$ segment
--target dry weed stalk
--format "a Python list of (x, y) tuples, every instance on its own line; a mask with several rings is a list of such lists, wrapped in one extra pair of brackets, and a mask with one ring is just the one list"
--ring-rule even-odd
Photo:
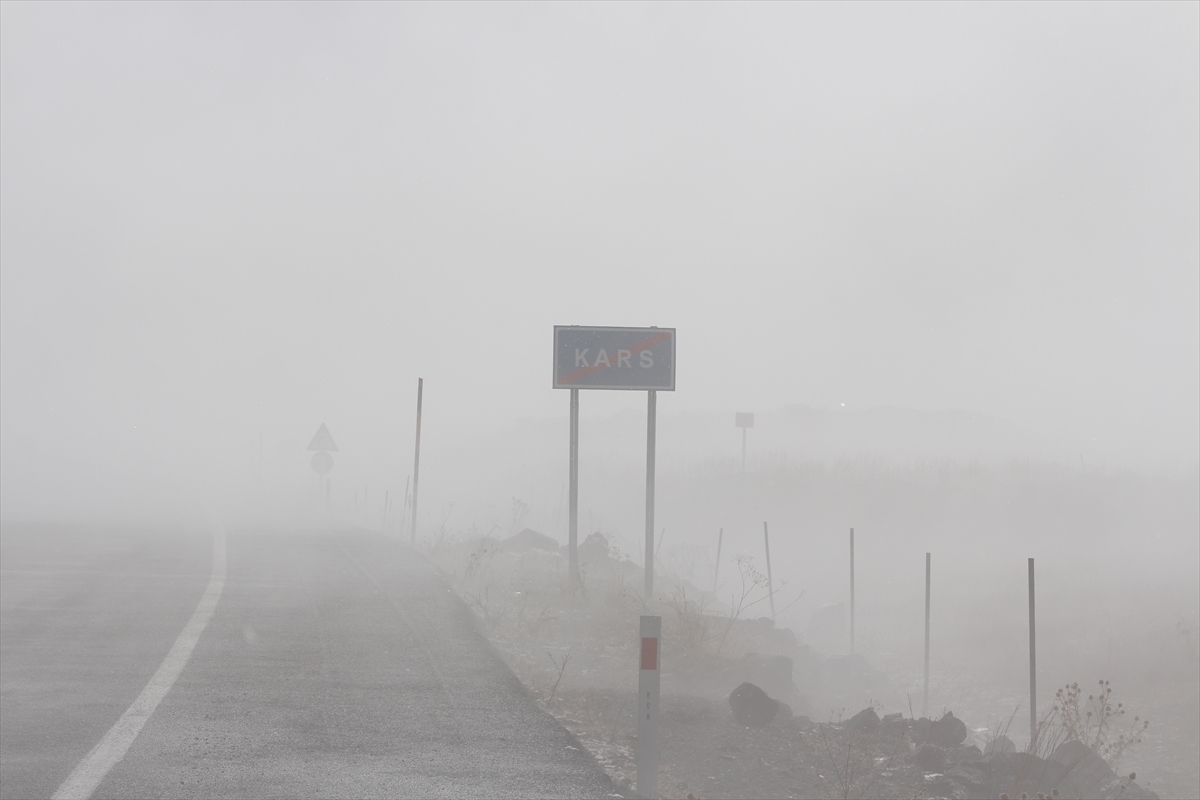
[(831, 744), (824, 725), (818, 725), (825, 752), (833, 769), (835, 779), (832, 786), (826, 782), (827, 791), (830, 795), (849, 800), (857, 789), (856, 798), (869, 797), (872, 789), (885, 772), (889, 771), (907, 742), (907, 734), (901, 735), (889, 755), (880, 757), (872, 743), (872, 731), (862, 731), (846, 738), (844, 755), (841, 749)]
[(560, 663), (548, 650), (547, 655), (554, 665), (558, 672), (557, 677), (552, 687), (547, 702), (549, 703), (553, 701), (558, 688), (560, 684), (568, 662), (569, 662), (573, 648), (569, 648)]
[(678, 586), (670, 597), (664, 599), (675, 615), (674, 636), (674, 645), (682, 654), (701, 652), (712, 637), (708, 618), (705, 613), (706, 599), (690, 600), (687, 596), (684, 586)]
[(1061, 743), (1079, 740), (1107, 762), (1115, 772), (1121, 760), (1132, 747), (1143, 742), (1142, 737), (1149, 725), (1149, 721), (1136, 716), (1127, 730), (1119, 730), (1119, 718), (1127, 714), (1123, 703), (1113, 701), (1110, 681), (1101, 679), (1096, 693), (1085, 696), (1077, 683), (1068, 684), (1056, 691), (1054, 706), (1039, 724), (1036, 732), (1037, 754), (1047, 758)]
[(731, 598), (730, 611), (715, 650), (715, 655), (719, 656), (734, 625), (744, 611), (768, 598), (770, 594), (765, 594), (759, 599), (747, 602), (750, 596), (756, 589), (767, 585), (767, 577), (753, 566), (753, 557), (744, 555), (740, 555), (737, 559), (740, 579), (740, 596), (734, 594)]

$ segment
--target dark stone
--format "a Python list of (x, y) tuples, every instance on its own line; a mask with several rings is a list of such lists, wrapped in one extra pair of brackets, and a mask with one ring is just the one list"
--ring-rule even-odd
[(1106, 788), (1118, 781), (1117, 775), (1102, 758), (1080, 740), (1076, 739), (1060, 744), (1050, 756), (1050, 760), (1062, 765), (1067, 769), (1067, 777), (1076, 793), (1084, 797), (1101, 796)]
[(748, 682), (760, 687), (771, 696), (793, 700), (797, 699), (797, 690), (793, 680), (793, 662), (791, 658), (782, 655), (766, 656), (755, 653), (746, 653), (736, 667), (733, 676), (739, 683)]
[(919, 745), (925, 743), (929, 738), (932, 728), (932, 721), (927, 718), (923, 717), (911, 722), (910, 729), (914, 743)]
[(958, 764), (978, 762), (982, 760), (983, 754), (977, 746), (973, 745), (960, 744), (959, 746), (950, 751), (947, 755), (949, 762)]
[(610, 546), (606, 536), (598, 531), (587, 536), (578, 546), (578, 550), (580, 557), (589, 558), (605, 558), (610, 556)]
[(987, 777), (983, 770), (973, 765), (957, 765), (947, 771), (946, 777), (960, 787), (960, 791), (954, 792), (952, 796), (974, 798), (987, 796)]
[(523, 552), (534, 549), (556, 552), (560, 549), (557, 541), (550, 537), (535, 531), (528, 527), (518, 533), (500, 542), (500, 546), (506, 550), (516, 552)]
[(759, 687), (746, 681), (736, 688), (729, 696), (729, 702), (734, 718), (739, 724), (755, 727), (763, 727), (770, 724), (775, 718), (779, 710), (780, 705), (779, 701), (772, 699)]
[(853, 733), (869, 733), (875, 730), (880, 723), (880, 719), (874, 708), (868, 707), (858, 713), (846, 723), (846, 730)]
[(941, 772), (944, 768), (946, 764), (944, 756), (940, 749), (929, 745), (922, 745), (912, 757), (912, 763), (926, 773), (937, 772)]
[(1019, 797), (1024, 792), (1030, 797), (1035, 797), (1039, 791), (1049, 795), (1056, 788), (1063, 797), (1076, 797), (1064, 783), (1068, 770), (1063, 766), (1053, 761), (1045, 761), (1028, 753), (1017, 752), (993, 755), (990, 759), (991, 767), (988, 796), (995, 797), (1004, 792), (1011, 798)]
[(986, 744), (984, 751), (984, 755), (990, 755), (994, 753), (1012, 753), (1017, 751), (1015, 745), (1005, 734), (1001, 734)]
[(1131, 776), (1117, 776), (1103, 759), (1081, 742), (1071, 741), (1059, 746), (1049, 758), (1044, 760), (1028, 753), (999, 753), (986, 757), (984, 761), (971, 766), (980, 768), (989, 776), (987, 796), (995, 797), (1002, 793), (1015, 798), (1024, 793), (1031, 797), (1041, 794), (1050, 796), (1056, 789), (1062, 798), (1091, 797), (1119, 797), (1123, 800), (1154, 800), (1157, 795), (1135, 783)]
[(942, 718), (932, 723), (931, 730), (927, 740), (931, 744), (949, 748), (954, 747), (963, 742), (967, 736), (967, 729), (965, 723), (955, 717), (951, 712), (947, 712)]

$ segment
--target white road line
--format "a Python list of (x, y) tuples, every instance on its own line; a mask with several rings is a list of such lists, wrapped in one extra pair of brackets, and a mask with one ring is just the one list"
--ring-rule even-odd
[(144, 725), (184, 669), (199, 638), (210, 621), (223, 590), (226, 578), (226, 541), (224, 529), (219, 526), (214, 533), (213, 565), (210, 581), (195, 611), (155, 674), (133, 703), (102, 739), (75, 768), (53, 796), (53, 800), (88, 800), (112, 767), (121, 761)]

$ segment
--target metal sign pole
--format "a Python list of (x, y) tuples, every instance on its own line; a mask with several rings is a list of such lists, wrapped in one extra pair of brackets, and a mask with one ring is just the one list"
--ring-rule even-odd
[(570, 431), (569, 482), (569, 527), (568, 550), (569, 585), (574, 589), (580, 585), (578, 554), (578, 439), (579, 417), (579, 389), (570, 389)]
[(642, 798), (658, 798), (657, 782), (660, 750), (659, 733), (659, 721), (661, 616), (640, 616), (640, 654), (638, 720), (636, 748), (636, 795)]
[(926, 557), (925, 594), (925, 638), (924, 661), (924, 696), (922, 710), (922, 717), (928, 717), (930, 657), (930, 613), (931, 579), (931, 554), (927, 552)]
[(410, 543), (415, 546), (417, 526), (417, 504), (419, 473), (420, 439), (421, 435), (423, 388), (423, 378), (418, 378), (418, 389), (416, 423), (414, 469), (412, 487), (412, 509), (410, 529)]
[(775, 621), (775, 606), (773, 596), (774, 589), (772, 576), (767, 521), (764, 521), (764, 540), (766, 561), (768, 582), (768, 589), (772, 620)]
[(1037, 746), (1036, 668), (1035, 600), (1035, 569), (1034, 558), (1028, 558), (1028, 597), (1029, 621), (1030, 720), (1030, 753), (1036, 754)]
[(719, 531), (718, 544), (716, 558), (716, 565), (714, 571), (713, 595), (715, 595), (717, 590), (717, 581), (719, 573), (719, 564), (723, 540), (723, 527)]
[(644, 602), (649, 603), (653, 596), (654, 573), (654, 507), (655, 473), (656, 415), (656, 390), (649, 390), (647, 412), (647, 456), (646, 479), (646, 509)]
[(741, 471), (745, 473), (746, 455), (747, 428), (743, 427), (742, 432), (741, 466)]

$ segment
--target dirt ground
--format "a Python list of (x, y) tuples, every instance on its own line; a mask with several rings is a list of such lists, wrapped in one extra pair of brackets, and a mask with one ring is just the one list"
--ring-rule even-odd
[[(638, 616), (651, 613), (662, 617), (662, 754), (658, 785), (660, 797), (733, 798), (902, 798), (1034, 796), (1150, 798), (1157, 796), (1126, 775), (1116, 775), (1089, 750), (1066, 765), (1007, 750), (1004, 740), (994, 744), (1003, 727), (972, 729), (954, 719), (959, 735), (940, 743), (929, 736), (930, 721), (886, 710), (875, 701), (889, 679), (861, 657), (825, 656), (812, 650), (787, 629), (778, 629), (754, 607), (711, 609), (704, 597), (686, 582), (663, 580), (652, 603), (642, 603), (640, 567), (604, 551), (581, 552), (583, 587), (573, 592), (565, 583), (563, 555), (486, 538), (429, 548), (430, 554), (478, 616), (483, 631), (540, 704), (569, 728), (629, 797), (634, 797)], [(735, 722), (727, 697), (743, 680), (756, 684), (784, 704), (769, 726), (751, 727)], [(752, 568), (742, 572), (752, 595), (756, 576)]]

